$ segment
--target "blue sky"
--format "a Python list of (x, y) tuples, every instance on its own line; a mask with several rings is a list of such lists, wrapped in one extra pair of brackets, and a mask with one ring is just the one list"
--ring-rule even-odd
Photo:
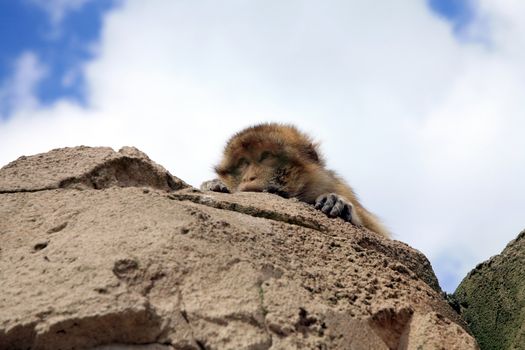
[(477, 264), (498, 252), (524, 228), (525, 196), (525, 141), (523, 137), (525, 106), (525, 3), (517, 1), (481, 0), (411, 0), (396, 2), (381, 0), (271, 1), (73, 0), (0, 0), (0, 166), (20, 156), (48, 151), (53, 148), (80, 145), (120, 147), (126, 145), (138, 147), (177, 176), (195, 186), (213, 176), (212, 165), (216, 163), (226, 138), (245, 126), (268, 120), (294, 123), (320, 141), (329, 167), (335, 170), (353, 186), (366, 206), (382, 218), (396, 238), (422, 251), (430, 259), (444, 289), (451, 292), (465, 274)]
[(474, 5), (473, 0), (428, 0), (428, 4), (429, 8), (437, 14), (441, 16), (451, 22), (453, 26), (455, 31), (459, 31), (467, 25), (474, 17), (474, 13), (475, 9)]
[[(70, 10), (59, 23), (55, 23), (45, 9), (29, 0), (16, 1), (0, 0), (0, 84), (12, 73), (17, 58), (25, 52), (29, 51), (34, 52), (46, 68), (45, 78), (39, 82), (36, 93), (40, 101), (44, 104), (50, 103), (62, 96), (83, 102), (84, 98), (82, 73), (74, 71), (84, 62), (94, 57), (92, 45), (96, 43), (100, 34), (102, 18), (105, 12), (117, 5), (116, 0), (100, 0), (87, 2), (77, 10)], [(6, 112), (6, 106), (0, 104), (0, 112)], [(68, 74), (71, 78), (66, 83), (64, 80)]]

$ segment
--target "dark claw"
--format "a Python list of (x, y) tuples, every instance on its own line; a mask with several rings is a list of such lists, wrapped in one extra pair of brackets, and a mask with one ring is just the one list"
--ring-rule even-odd
[(329, 214), (329, 216), (333, 217), (337, 217), (341, 215), (343, 211), (346, 204), (340, 199), (338, 199), (335, 204), (332, 208)]
[(335, 194), (329, 194), (326, 201), (324, 205), (321, 209), (322, 212), (329, 216), (332, 209), (336, 203), (338, 198), (337, 198)]
[(320, 195), (316, 200), (315, 204), (315, 208), (319, 210), (321, 209), (326, 201), (327, 197), (327, 195)]
[(352, 222), (352, 208), (351, 206), (347, 204), (344, 209), (341, 216), (345, 221)]

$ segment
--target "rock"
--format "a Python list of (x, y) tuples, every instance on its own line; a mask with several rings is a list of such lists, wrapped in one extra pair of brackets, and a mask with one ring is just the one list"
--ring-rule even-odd
[(164, 190), (176, 190), (189, 186), (170, 174), (163, 168), (149, 159), (144, 153), (133, 147), (124, 147), (117, 152), (107, 147), (93, 147), (79, 146), (79, 147), (55, 149), (50, 152), (27, 157), (23, 156), (7, 165), (1, 169), (0, 184), (0, 193), (21, 192), (31, 192), (62, 188), (93, 189), (101, 189), (113, 186), (125, 187), (134, 186), (149, 186)]
[(525, 349), (525, 229), (512, 241), (507, 246), (500, 254), (478, 265), (468, 274), (455, 291), (454, 296), (463, 316), (470, 326), (482, 349)]
[(331, 219), (307, 204), (265, 193), (245, 193), (231, 194), (204, 192), (189, 188), (137, 150), (115, 152), (107, 148), (76, 147), (19, 159), (0, 170), (0, 281), (0, 349), (314, 349), (478, 349), (459, 316), (445, 301), (429, 262), (421, 253), (403, 243), (385, 238), (337, 219)]

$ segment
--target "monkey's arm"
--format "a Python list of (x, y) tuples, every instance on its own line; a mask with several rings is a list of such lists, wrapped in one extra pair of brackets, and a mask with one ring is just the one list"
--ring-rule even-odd
[(313, 202), (316, 209), (320, 210), (330, 217), (339, 217), (357, 226), (363, 226), (387, 237), (391, 236), (388, 231), (375, 216), (362, 206), (352, 188), (341, 179), (334, 173), (330, 171), (319, 172), (320, 176), (316, 179), (316, 183), (310, 186), (317, 190), (310, 194), (316, 199)]
[(204, 191), (210, 191), (226, 193), (230, 193), (230, 192), (226, 186), (221, 180), (217, 179), (213, 179), (213, 180), (206, 181), (201, 184), (200, 189)]
[(331, 217), (339, 217), (357, 226), (363, 226), (386, 237), (391, 236), (388, 232), (375, 216), (364, 208), (354, 196), (351, 200), (346, 198), (349, 194), (345, 190), (343, 195), (338, 193), (326, 193), (321, 195), (316, 199), (315, 208), (320, 210), (328, 216)]

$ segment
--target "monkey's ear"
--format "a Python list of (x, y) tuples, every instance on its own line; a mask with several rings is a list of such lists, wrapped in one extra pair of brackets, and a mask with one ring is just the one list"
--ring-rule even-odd
[(219, 165), (214, 167), (215, 172), (220, 176), (225, 176), (230, 172), (227, 169), (222, 166)]
[(320, 155), (319, 157), (318, 148), (318, 144), (312, 143), (311, 143), (306, 146), (305, 153), (309, 159), (315, 162), (316, 163), (321, 163), (322, 161)]

